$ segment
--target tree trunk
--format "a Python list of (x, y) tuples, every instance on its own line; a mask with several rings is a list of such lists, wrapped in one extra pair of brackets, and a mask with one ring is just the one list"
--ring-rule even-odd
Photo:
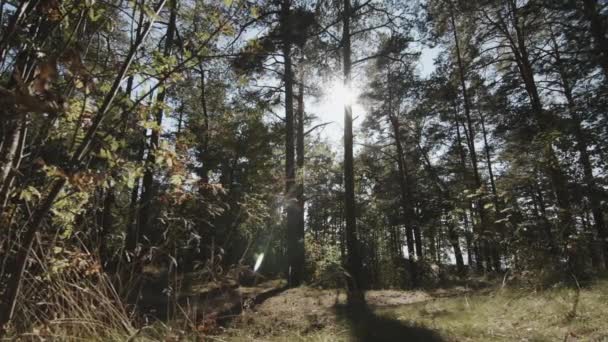
[[(156, 127), (151, 130), (151, 136), (149, 142), (145, 171), (142, 183), (142, 191), (139, 216), (139, 234), (146, 233), (150, 234), (149, 238), (154, 242), (157, 238), (153, 231), (153, 219), (152, 200), (154, 196), (155, 189), (154, 182), (154, 175), (156, 167), (156, 150), (159, 146), (160, 136), (164, 111), (165, 100), (167, 93), (166, 88), (162, 87), (157, 97), (156, 104), (158, 108), (155, 119)], [(176, 27), (177, 5), (177, 0), (171, 0), (170, 6), (171, 12), (165, 39), (165, 44), (163, 53), (164, 57), (170, 57), (172, 53), (173, 43)]]
[(101, 231), (99, 235), (99, 255), (103, 266), (109, 261), (109, 257), (108, 253), (106, 240), (107, 236), (111, 233), (113, 226), (113, 222), (112, 209), (114, 206), (116, 200), (113, 188), (108, 188), (105, 194), (103, 204), (103, 210), (101, 218)]
[(393, 130), (394, 142), (397, 152), (397, 163), (399, 175), (400, 201), (403, 213), (403, 217), (406, 228), (406, 238), (409, 258), (412, 266), (411, 273), (413, 281), (417, 278), (413, 266), (417, 255), (420, 260), (422, 256), (414, 254), (420, 249), (415, 248), (415, 238), (414, 234), (415, 216), (411, 201), (412, 198), (411, 189), (409, 185), (404, 152), (400, 132), (400, 125), (398, 119), (393, 115), (392, 102), (392, 82), (389, 68), (387, 81), (388, 89), (388, 118)]
[[(460, 124), (458, 120), (456, 120), (457, 145), (459, 153), (462, 170), (462, 180), (464, 184), (468, 185), (468, 179), (466, 169), (466, 161), (465, 152), (462, 143), (462, 138), (460, 132)], [(484, 227), (479, 227), (479, 221), (477, 224), (472, 218), (472, 232), (473, 238), (476, 242), (477, 247), (480, 243), (483, 247), (487, 243), (483, 235), (484, 231)], [(479, 272), (483, 272), (484, 268), (483, 260), (487, 253), (486, 248), (476, 248), (475, 250), (477, 269)], [(474, 210), (472, 200), (466, 200), (472, 217)], [(483, 211), (476, 210), (478, 214), (482, 214)], [(472, 190), (470, 186), (467, 186), (470, 191)], [(488, 269), (491, 265), (485, 265)], [(480, 216), (480, 222), (481, 220), (481, 215)]]
[[(456, 52), (460, 86), (463, 99), (463, 104), (466, 123), (465, 133), (468, 144), (469, 151), (473, 172), (475, 184), (475, 189), (470, 189), (478, 192), (482, 187), (482, 182), (479, 170), (477, 152), (475, 146), (475, 128), (473, 124), (471, 112), (471, 103), (466, 84), (466, 72), (461, 53), (458, 31), (455, 21), (455, 15), (450, 1), (450, 21), (452, 28)], [(480, 236), (482, 239), (482, 243), (492, 250), (493, 262), (495, 271), (500, 271), (500, 262), (496, 245), (495, 238), (488, 238), (487, 229), (491, 226), (488, 222), (484, 208), (485, 204), (481, 198), (476, 199), (476, 207), (480, 221)], [(491, 263), (486, 266), (490, 267)]]
[[(348, 283), (349, 288), (348, 295), (349, 302), (354, 303), (363, 300), (363, 294), (361, 290), (362, 278), (362, 265), (357, 234), (354, 177), (353, 134), (352, 104), (347, 102), (344, 107), (344, 173), (345, 195), (345, 213), (346, 225), (345, 229), (348, 253), (347, 258), (347, 268), (350, 276)], [(352, 13), (350, 0), (343, 0), (343, 26), (342, 45), (344, 85), (345, 89), (350, 89), (351, 83), (351, 45), (350, 22)]]
[[(200, 63), (201, 79), (200, 83), (201, 93), (201, 105), (203, 113), (203, 125), (204, 133), (203, 131), (202, 149), (201, 154), (209, 154), (209, 115), (207, 106), (206, 93), (205, 72), (202, 61)], [(210, 168), (209, 162), (205, 160), (203, 155), (201, 171), (201, 181), (206, 184), (209, 183), (209, 174)]]
[(25, 114), (17, 123), (8, 139), (6, 139), (8, 143), (5, 151), (2, 151), (2, 155), (4, 159), (0, 165), (0, 216), (2, 216), (7, 205), (13, 187), (15, 176), (15, 172), (20, 166), (22, 159), (23, 152), (27, 135), (27, 117)]
[(304, 187), (305, 175), (304, 164), (305, 160), (304, 139), (304, 120), (305, 116), (304, 101), (304, 80), (301, 74), (300, 79), (297, 100), (297, 128), (296, 133), (297, 137), (296, 148), (297, 176), (296, 174), (297, 184), (296, 194), (297, 202), (297, 228), (295, 233), (298, 243), (296, 251), (297, 264), (302, 270), (301, 278), (303, 278), (303, 272), (305, 264), (305, 206)]
[(296, 196), (295, 175), (295, 159), (294, 104), (293, 102), (294, 96), (293, 88), (294, 82), (292, 63), (292, 44), (288, 30), (289, 25), (288, 22), (291, 9), (291, 0), (283, 0), (281, 10), (281, 25), (283, 38), (282, 45), (282, 51), (284, 62), (284, 73), (283, 78), (285, 90), (286, 157), (285, 168), (285, 202), (287, 214), (287, 247), (288, 269), (287, 271), (289, 286), (297, 286), (301, 284), (303, 276), (303, 265), (299, 263), (302, 261), (299, 255), (299, 246), (301, 242), (298, 233), (298, 205)]
[(454, 224), (449, 216), (446, 215), (446, 226), (448, 234), (449, 239), (453, 249), (457, 267), (457, 271), (460, 276), (465, 275), (464, 261), (462, 253), (460, 246), (460, 240), (458, 235), (455, 229)]

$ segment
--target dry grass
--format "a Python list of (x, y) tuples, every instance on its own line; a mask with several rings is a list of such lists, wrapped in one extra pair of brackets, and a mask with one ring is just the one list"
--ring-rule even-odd
[(132, 324), (132, 318), (106, 275), (102, 271), (93, 255), (83, 250), (77, 251), (66, 251), (59, 248), (49, 251), (38, 250), (31, 254), (36, 262), (24, 278), (14, 317), (9, 331), (14, 339), (29, 341), (125, 341), (137, 333)]

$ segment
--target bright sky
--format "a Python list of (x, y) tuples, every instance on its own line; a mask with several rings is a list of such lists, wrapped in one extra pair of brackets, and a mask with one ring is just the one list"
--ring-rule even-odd
[[(341, 150), (343, 136), (344, 104), (345, 100), (350, 98), (353, 103), (353, 110), (354, 126), (355, 134), (365, 115), (365, 109), (361, 104), (357, 102), (357, 97), (361, 92), (360, 85), (360, 80), (354, 80), (354, 86), (352, 92), (346, 91), (342, 85), (342, 79), (337, 79), (324, 90), (324, 96), (320, 99), (308, 98), (306, 102), (307, 112), (318, 117), (318, 120), (312, 125), (329, 122), (332, 123), (322, 128), (321, 137), (329, 142), (339, 151)], [(433, 61), (439, 52), (439, 48), (423, 48), (418, 67), (419, 72), (422, 77), (426, 77), (434, 71)]]

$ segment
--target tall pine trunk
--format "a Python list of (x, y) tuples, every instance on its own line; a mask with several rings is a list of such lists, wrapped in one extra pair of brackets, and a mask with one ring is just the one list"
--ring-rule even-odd
[(298, 243), (296, 251), (297, 265), (301, 268), (303, 273), (305, 262), (305, 204), (304, 189), (305, 175), (304, 166), (305, 158), (304, 135), (304, 121), (305, 117), (304, 98), (304, 80), (302, 74), (299, 81), (299, 86), (297, 98), (297, 116), (296, 120), (297, 124), (296, 135), (296, 153), (297, 173), (296, 177), (297, 183), (296, 195), (297, 203), (297, 220), (297, 228), (295, 233)]
[(300, 264), (301, 260), (298, 253), (300, 241), (298, 231), (298, 205), (296, 196), (295, 173), (295, 150), (294, 99), (294, 79), (292, 61), (292, 43), (290, 39), (289, 28), (289, 18), (291, 10), (291, 0), (283, 0), (281, 8), (282, 50), (284, 66), (284, 74), (283, 76), (285, 95), (286, 155), (285, 168), (285, 203), (287, 214), (287, 251), (288, 267), (287, 272), (289, 286), (298, 286), (302, 282), (303, 274), (303, 264)]
[[(345, 196), (345, 219), (346, 223), (345, 230), (347, 248), (348, 252), (347, 257), (347, 269), (349, 273), (348, 285), (349, 289), (348, 294), (348, 299), (350, 303), (356, 303), (363, 300), (363, 294), (361, 290), (362, 280), (362, 261), (360, 256), (359, 243), (357, 235), (354, 178), (353, 134), (352, 104), (347, 102), (344, 107), (344, 174)], [(351, 4), (350, 0), (344, 0), (342, 18), (343, 22), (342, 43), (344, 88), (348, 90), (351, 86), (351, 70), (352, 66), (351, 57), (351, 35), (350, 31), (351, 11)]]

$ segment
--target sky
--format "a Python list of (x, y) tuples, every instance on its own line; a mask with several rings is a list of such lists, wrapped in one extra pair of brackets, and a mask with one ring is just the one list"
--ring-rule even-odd
[[(357, 97), (361, 92), (362, 80), (354, 80), (352, 94), (348, 93), (341, 84), (342, 80), (337, 77), (334, 82), (329, 82), (323, 91), (324, 95), (319, 99), (307, 98), (305, 104), (307, 113), (315, 115), (318, 119), (311, 126), (323, 123), (331, 122), (331, 123), (319, 129), (321, 138), (326, 140), (332, 145), (334, 149), (339, 150), (342, 145), (343, 134), (344, 106), (345, 99), (352, 98), (353, 106), (354, 130), (356, 131), (361, 124), (365, 115), (365, 109), (361, 104), (357, 102)], [(439, 52), (439, 48), (422, 48), (418, 68), (419, 73), (422, 77), (426, 77), (434, 71), (434, 60)]]

